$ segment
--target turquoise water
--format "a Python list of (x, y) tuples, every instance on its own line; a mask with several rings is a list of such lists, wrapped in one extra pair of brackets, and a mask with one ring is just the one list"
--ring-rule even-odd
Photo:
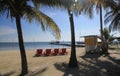
[[(48, 42), (25, 42), (24, 45), (26, 50), (34, 50), (39, 48), (43, 49), (50, 48), (61, 48), (65, 47), (66, 48), (70, 48), (70, 46), (56, 45), (51, 44)], [(3, 43), (0, 43), (0, 50), (19, 50), (19, 44), (16, 42), (7, 42)], [(70, 42), (60, 42), (63, 43), (70, 44)]]

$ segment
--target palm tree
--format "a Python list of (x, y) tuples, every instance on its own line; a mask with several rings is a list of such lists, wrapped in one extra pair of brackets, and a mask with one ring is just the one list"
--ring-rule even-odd
[(73, 16), (72, 12), (73, 8), (74, 0), (33, 0), (33, 2), (35, 3), (36, 7), (40, 6), (38, 5), (42, 3), (42, 4), (47, 5), (51, 7), (65, 8), (67, 8), (69, 17), (70, 24), (71, 30), (71, 54), (69, 63), (69, 67), (77, 67), (78, 65), (76, 55), (75, 42), (75, 38), (74, 25)]
[[(97, 11), (99, 10), (100, 13), (100, 31), (101, 31), (101, 39), (103, 41), (105, 39), (103, 38), (102, 6), (104, 9), (108, 9), (111, 8), (114, 9), (114, 14), (116, 9), (118, 13), (118, 10), (120, 10), (119, 8), (120, 8), (120, 1), (119, 0), (116, 0), (116, 1), (115, 0), (89, 0), (90, 1), (90, 3), (93, 3), (91, 5), (93, 4), (94, 5), (95, 3)], [(113, 10), (107, 13), (106, 16), (105, 15), (106, 19), (105, 19), (105, 24), (110, 21), (111, 19), (113, 19), (113, 15), (112, 14), (113, 14)], [(113, 29), (114, 30), (114, 29), (117, 29), (118, 28), (113, 26), (113, 24), (115, 24), (115, 26), (116, 26), (116, 24), (115, 23), (119, 23), (119, 19), (120, 19), (120, 17), (119, 16), (120, 14), (116, 14), (117, 15), (116, 17), (119, 18), (119, 19), (116, 19), (117, 21), (116, 22), (113, 20), (113, 22), (111, 22), (111, 24), (110, 24), (110, 29)], [(115, 2), (117, 2), (117, 7)], [(117, 24), (118, 26), (119, 24)], [(115, 19), (115, 17), (114, 18)], [(115, 15), (114, 16), (115, 16)], [(115, 22), (115, 23), (114, 22)]]
[(94, 5), (96, 7), (96, 11), (100, 13), (100, 29), (101, 39), (103, 42), (103, 28), (102, 15), (102, 9), (104, 6), (104, 9), (107, 8), (107, 2), (110, 0), (106, 1), (108, 0), (88, 0), (86, 1), (87, 5), (86, 3), (87, 6), (85, 6), (87, 7), (83, 6), (84, 13), (86, 13), (90, 15), (90, 18), (92, 18)]
[(104, 40), (103, 37), (103, 28), (102, 15), (102, 6), (105, 8), (106, 7), (105, 0), (91, 0), (94, 4), (95, 2), (96, 8), (96, 10), (99, 11), (100, 15), (100, 28), (101, 40), (103, 41)]
[(110, 22), (110, 23), (109, 27), (110, 31), (119, 31), (120, 27), (120, 0), (115, 0), (117, 1), (112, 0), (112, 1), (109, 6), (110, 7), (110, 11), (106, 13), (105, 18), (105, 22), (106, 24)]
[(25, 18), (30, 22), (34, 20), (35, 20), (41, 23), (42, 29), (45, 30), (47, 29), (45, 28), (50, 28), (48, 29), (52, 30), (52, 32), (56, 38), (60, 38), (60, 31), (56, 24), (55, 22), (54, 24), (54, 21), (43, 13), (37, 9), (33, 7), (29, 4), (29, 1), (32, 2), (31, 0), (0, 0), (0, 13), (1, 15), (4, 14), (8, 17), (10, 17), (13, 21), (15, 18), (17, 30), (18, 36), (19, 45), (20, 49), (21, 61), (21, 67), (22, 69), (21, 74), (22, 76), (28, 73), (27, 59), (26, 56), (24, 45), (22, 32), (21, 23), (21, 19), (24, 17)]
[(116, 33), (112, 34), (111, 34), (110, 30), (108, 28), (104, 28), (103, 31), (103, 37), (105, 41), (109, 43), (110, 42), (111, 42), (115, 39), (114, 34)]
[(78, 62), (77, 61), (76, 54), (75, 41), (75, 37), (74, 24), (73, 16), (72, 11), (68, 8), (69, 19), (70, 23), (71, 33), (71, 54), (69, 62), (69, 67), (72, 67), (70, 68), (74, 67), (78, 67)]

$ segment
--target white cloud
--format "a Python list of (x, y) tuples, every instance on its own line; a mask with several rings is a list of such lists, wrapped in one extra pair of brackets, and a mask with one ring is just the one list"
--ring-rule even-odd
[(0, 36), (3, 35), (7, 35), (16, 33), (16, 30), (8, 26), (0, 26)]

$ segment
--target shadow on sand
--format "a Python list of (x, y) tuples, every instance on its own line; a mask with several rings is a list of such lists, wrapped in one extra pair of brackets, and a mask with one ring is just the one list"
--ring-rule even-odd
[[(47, 67), (44, 68), (35, 70), (36, 71), (28, 71), (30, 72), (26, 75), (24, 76), (39, 76), (47, 70)], [(14, 71), (10, 71), (12, 72), (8, 72), (4, 74), (0, 74), (0, 76), (17, 76), (17, 75), (13, 75), (17, 72)], [(18, 76), (21, 76), (19, 74)], [(23, 75), (22, 74), (22, 76), (23, 76)]]
[(0, 73), (0, 76), (10, 76), (14, 74), (16, 72), (12, 71), (10, 72), (8, 72), (2, 75)]
[(39, 76), (47, 70), (47, 67), (44, 68), (35, 70), (36, 71), (32, 71), (26, 76)]
[[(82, 57), (79, 57), (78, 60), (78, 64), (79, 66), (75, 68), (70, 68), (66, 65), (69, 64), (64, 62), (62, 63), (55, 63), (54, 66), (55, 66), (57, 70), (64, 72), (63, 76), (119, 76), (120, 74), (120, 60), (118, 60), (110, 56), (104, 57), (103, 56), (103, 60), (101, 60), (98, 58), (102, 56), (100, 55), (89, 54)], [(107, 58), (105, 61), (104, 58)]]
[(56, 69), (61, 71), (65, 73), (64, 74), (63, 76), (70, 76), (68, 75), (76, 76), (80, 76), (79, 73), (80, 75), (79, 70), (78, 66), (77, 68), (68, 68), (67, 64), (65, 63), (56, 63), (53, 65), (57, 68)]

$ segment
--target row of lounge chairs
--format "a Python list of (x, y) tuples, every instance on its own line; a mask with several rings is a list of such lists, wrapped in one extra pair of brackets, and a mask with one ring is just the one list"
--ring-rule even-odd
[(57, 55), (64, 55), (68, 53), (66, 49), (67, 48), (60, 48), (62, 49), (56, 48), (54, 49), (44, 49), (46, 50), (41, 49), (37, 49), (36, 52), (35, 56), (51, 56), (54, 55), (52, 56)]

